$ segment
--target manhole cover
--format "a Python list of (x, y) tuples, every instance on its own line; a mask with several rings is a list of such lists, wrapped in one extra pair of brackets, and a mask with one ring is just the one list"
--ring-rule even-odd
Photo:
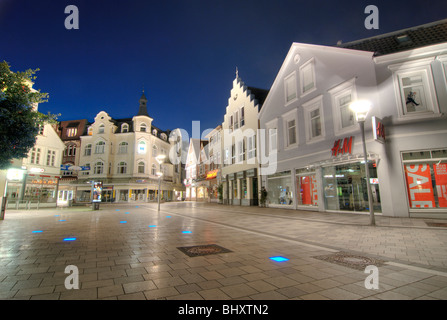
[(333, 263), (363, 271), (368, 265), (373, 265), (377, 267), (384, 265), (385, 261), (369, 257), (363, 256), (358, 255), (345, 252), (339, 252), (331, 255), (315, 256), (314, 258), (325, 261)]
[(447, 223), (430, 222), (426, 222), (427, 225), (433, 227), (447, 227)]
[(232, 251), (222, 247), (215, 244), (211, 244), (209, 245), (202, 245), (186, 247), (178, 247), (178, 249), (190, 257), (203, 256), (207, 255), (225, 253), (232, 252)]

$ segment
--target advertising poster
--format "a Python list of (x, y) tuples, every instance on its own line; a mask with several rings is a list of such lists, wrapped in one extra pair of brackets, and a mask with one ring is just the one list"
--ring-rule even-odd
[(301, 192), (302, 204), (305, 205), (311, 205), (312, 203), (311, 191), (311, 187), (310, 178), (307, 176), (303, 176), (301, 177), (300, 178)]
[(95, 202), (101, 202), (102, 188), (102, 182), (94, 182), (93, 187), (93, 197), (92, 201)]
[(439, 207), (443, 208), (447, 207), (447, 163), (439, 163), (441, 164), (437, 164), (433, 165), (435, 176), (436, 186), (437, 190)]
[(431, 177), (430, 168), (428, 164), (415, 164), (413, 165), (406, 165), (405, 170), (408, 192), (409, 199), (411, 208), (435, 208), (435, 202)]

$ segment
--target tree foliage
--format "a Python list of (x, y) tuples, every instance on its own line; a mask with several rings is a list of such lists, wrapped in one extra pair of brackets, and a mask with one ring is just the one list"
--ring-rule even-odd
[(10, 165), (10, 161), (15, 158), (19, 159), (27, 157), (29, 151), (35, 144), (40, 126), (56, 120), (56, 115), (45, 115), (37, 111), (37, 104), (46, 102), (48, 98), (48, 93), (42, 93), (38, 90), (32, 89), (32, 83), (36, 78), (35, 74), (39, 69), (34, 70), (30, 69), (23, 72), (12, 72), (8, 63), (4, 61), (0, 63), (0, 169), (5, 169)]

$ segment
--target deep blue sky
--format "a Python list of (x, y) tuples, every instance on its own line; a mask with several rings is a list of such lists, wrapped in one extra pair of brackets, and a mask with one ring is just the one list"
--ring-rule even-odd
[[(339, 1), (257, 0), (163, 0), (156, 1), (42, 0), (0, 0), (0, 61), (6, 60), (14, 71), (40, 68), (34, 88), (49, 93), (49, 102), (39, 105), (40, 112), (62, 113), (58, 120), (87, 119), (91, 121), (102, 109), (115, 119), (135, 116), (138, 110), (138, 103), (143, 87), (148, 99), (148, 109), (155, 125), (163, 129), (183, 128), (191, 133), (191, 121), (201, 120), (201, 129), (212, 128), (222, 123), (237, 65), (241, 79), (249, 86), (269, 89), (293, 41), (334, 46), (339, 40), (347, 42), (447, 18), (447, 0), (409, 1), (348, 0)], [(75, 4), (79, 8), (80, 30), (66, 30), (64, 26), (66, 5)], [(379, 30), (368, 30), (364, 27), (365, 7), (371, 3), (379, 8)]]

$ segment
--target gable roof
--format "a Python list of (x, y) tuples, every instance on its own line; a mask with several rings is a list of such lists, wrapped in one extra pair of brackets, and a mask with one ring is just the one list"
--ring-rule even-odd
[(374, 56), (380, 56), (427, 46), (442, 43), (447, 41), (447, 19), (443, 19), (438, 21), (397, 31), (369, 38), (359, 40), (337, 45), (337, 47), (364, 51), (374, 52)]

